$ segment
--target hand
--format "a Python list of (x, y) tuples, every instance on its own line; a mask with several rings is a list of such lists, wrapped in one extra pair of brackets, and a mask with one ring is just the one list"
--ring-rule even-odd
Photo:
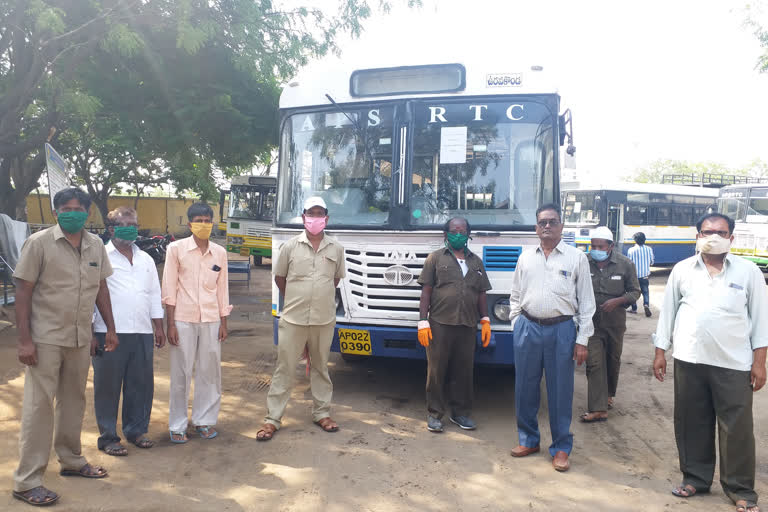
[(165, 344), (166, 339), (164, 331), (161, 329), (159, 329), (155, 331), (154, 335), (155, 345), (158, 349), (163, 347)]
[[(663, 383), (667, 368), (667, 363), (664, 351), (657, 349), (653, 364), (653, 373), (657, 380)], [(765, 381), (765, 373), (763, 373), (763, 384)]]
[(227, 329), (226, 325), (222, 323), (219, 328), (218, 337), (219, 342), (224, 342), (228, 336)]
[(167, 331), (167, 339), (168, 343), (174, 346), (178, 346), (179, 342), (178, 331), (175, 325), (169, 325)]
[(95, 357), (96, 355), (96, 351), (99, 344), (98, 340), (99, 339), (94, 336), (93, 336), (90, 343), (90, 353), (91, 357)]
[(19, 338), (17, 349), (18, 357), (19, 361), (24, 365), (33, 366), (37, 365), (37, 357), (36, 346), (30, 337), (25, 339)]
[(118, 336), (115, 331), (108, 331), (105, 336), (105, 352), (111, 352), (115, 350), (119, 344)]
[(481, 326), (481, 337), (482, 345), (485, 349), (489, 345), (491, 337), (491, 333), (490, 320), (487, 316), (480, 320)]
[(766, 382), (766, 369), (765, 365), (753, 365), (751, 371), (751, 384), (754, 392), (756, 392), (764, 386)]
[(429, 343), (432, 339), (432, 335), (431, 328), (427, 320), (422, 320), (418, 322), (418, 332), (417, 334), (419, 342), (423, 347), (428, 347)]
[(600, 307), (601, 312), (610, 313), (618, 307), (624, 307), (625, 302), (623, 297), (619, 297), (611, 299), (604, 302)]
[(588, 352), (587, 346), (576, 343), (574, 349), (574, 354), (573, 358), (576, 362), (578, 366), (579, 366), (585, 362), (587, 358)]

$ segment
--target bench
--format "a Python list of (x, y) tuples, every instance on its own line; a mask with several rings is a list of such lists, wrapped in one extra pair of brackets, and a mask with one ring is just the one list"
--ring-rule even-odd
[(230, 277), (234, 274), (246, 274), (246, 279), (244, 280), (241, 279), (237, 281), (243, 281), (250, 285), (251, 270), (250, 259), (245, 261), (228, 261), (228, 273)]

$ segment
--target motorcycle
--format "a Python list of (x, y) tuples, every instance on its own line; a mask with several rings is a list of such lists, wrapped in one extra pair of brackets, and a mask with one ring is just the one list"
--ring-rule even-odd
[[(149, 237), (145, 237), (139, 236), (135, 241), (136, 246), (151, 256), (156, 264), (163, 263), (165, 258), (165, 249), (161, 248), (161, 243), (157, 236)], [(159, 235), (159, 237), (162, 241), (165, 238)]]

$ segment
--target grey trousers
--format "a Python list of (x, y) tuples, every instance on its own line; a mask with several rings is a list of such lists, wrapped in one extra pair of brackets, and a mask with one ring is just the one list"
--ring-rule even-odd
[[(111, 444), (120, 441), (117, 431), (117, 421), (118, 407), (122, 391), (122, 431), (129, 442), (147, 433), (152, 407), (154, 386), (153, 377), (153, 354), (154, 338), (153, 334), (136, 334), (118, 333), (119, 344), (113, 352), (106, 352), (92, 358), (94, 371), (94, 409), (100, 433), (97, 443), (100, 450)], [(104, 349), (105, 333), (95, 333), (100, 345)]]
[(626, 327), (622, 325), (615, 325), (607, 326), (595, 325), (595, 334), (588, 339), (588, 356), (586, 364), (586, 373), (588, 384), (588, 412), (607, 411), (608, 407), (608, 398), (616, 395), (621, 363), (621, 356), (623, 348), (623, 338)]
[(715, 444), (715, 423), (718, 429), (720, 460), (720, 482), (724, 491), (734, 502), (741, 499), (757, 503), (757, 494), (754, 489), (756, 459), (752, 409), (753, 395), (750, 382), (750, 372), (733, 370), (709, 365), (688, 363), (674, 359), (674, 419), (675, 433), (684, 485), (689, 484), (699, 491), (707, 491), (712, 484), (716, 461)]

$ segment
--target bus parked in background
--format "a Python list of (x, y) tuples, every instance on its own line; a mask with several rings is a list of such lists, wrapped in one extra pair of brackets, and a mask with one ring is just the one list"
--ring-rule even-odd
[(613, 186), (563, 191), (562, 196), (565, 228), (563, 233), (573, 233), (578, 248), (587, 251), (590, 243), (589, 230), (599, 226), (607, 225), (613, 234), (618, 250), (625, 254), (634, 243), (633, 234), (641, 230), (646, 236), (646, 242), (654, 251), (656, 265), (671, 265), (695, 254), (696, 222), (702, 215), (714, 209), (718, 194), (717, 189), (694, 186), (629, 183)]
[(263, 258), (271, 258), (272, 252), (272, 244), (270, 232), (275, 211), (276, 189), (277, 178), (268, 176), (240, 176), (233, 178), (231, 182), (227, 223), (227, 250), (245, 256), (252, 256), (255, 265), (261, 265)]
[(227, 223), (227, 219), (229, 206), (229, 198), (230, 190), (225, 190), (220, 190), (219, 207), (219, 221), (217, 227), (220, 236), (226, 236)]
[[(511, 277), (522, 249), (539, 244), (534, 230), (536, 208), (559, 199), (560, 147), (564, 145), (571, 112), (561, 114), (560, 95), (541, 66), (515, 64), (503, 59), (492, 65), (482, 65), (475, 59), (464, 63), (384, 67), (365, 66), (355, 69), (317, 71), (286, 86), (280, 98), (281, 114), (277, 212), (273, 232), (273, 251), (277, 256), (283, 243), (302, 231), (302, 204), (307, 197), (322, 196), (329, 207), (329, 233), (344, 246), (347, 273), (336, 292), (336, 330), (331, 348), (347, 359), (362, 356), (425, 358), (425, 352), (416, 338), (421, 287), (416, 283), (427, 255), (444, 246), (442, 226), (453, 216), (464, 216), (472, 225), (470, 249), (482, 258), (493, 288), (487, 295), (493, 333), (489, 347), (482, 349), (478, 341), (477, 363), (513, 364), (512, 335), (508, 314)], [(281, 309), (277, 288), (273, 286), (274, 335)]]
[(730, 252), (741, 256), (754, 262), (763, 270), (768, 270), (768, 183), (761, 184), (743, 184), (728, 186), (721, 189), (718, 201), (718, 211), (734, 219), (736, 223), (734, 238)]

